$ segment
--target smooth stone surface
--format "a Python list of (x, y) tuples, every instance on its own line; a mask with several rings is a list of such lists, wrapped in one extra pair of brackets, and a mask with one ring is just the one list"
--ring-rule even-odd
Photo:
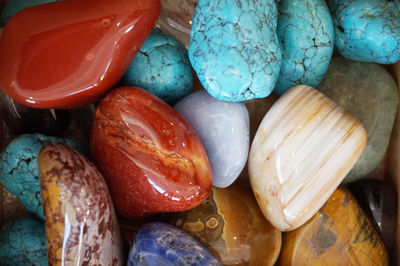
[(367, 145), (362, 155), (343, 182), (350, 182), (359, 179), (367, 175), (375, 169), (382, 160), (388, 146), (396, 115), (399, 98), (397, 87), (395, 82), (389, 73), (382, 67), (376, 64), (370, 63), (361, 63), (348, 60), (342, 57), (334, 57), (323, 80), (317, 89), (341, 106), (357, 118), (362, 123), (366, 130), (368, 135), (368, 140)]
[(248, 161), (250, 180), (255, 196), (264, 215), (275, 227), (282, 231), (292, 230), (302, 225), (314, 215), (339, 185), (361, 154), (367, 142), (367, 134), (361, 123), (328, 98), (313, 88), (301, 85), (290, 90), (276, 102), (263, 119), (252, 144)]
[(380, 1), (382, 0), (328, 0), (327, 2), (331, 12), (335, 27), (335, 44), (340, 54), (349, 59), (364, 62), (374, 62), (382, 64), (391, 64), (400, 60), (400, 0)]
[(38, 162), (44, 209), (49, 265), (123, 265), (125, 261), (117, 219), (108, 190), (106, 182), (93, 163), (69, 146), (59, 143), (50, 143), (44, 147), (40, 153)]
[(220, 100), (237, 102), (257, 98), (267, 97), (273, 90), (279, 74), (281, 59), (281, 54), (276, 33), (277, 19), (277, 8), (274, 0), (256, 1), (217, 1), (199, 0), (193, 17), (189, 50), (189, 58), (204, 88), (214, 97)]
[(247, 161), (249, 146), (249, 114), (244, 104), (240, 103), (232, 103), (220, 101), (212, 97), (205, 91), (198, 91), (191, 94), (180, 101), (174, 106), (175, 110), (182, 115), (183, 118), (190, 123), (199, 135), (202, 142), (206, 150), (212, 168), (213, 176), (213, 186), (222, 188), (227, 187), (233, 183), (240, 174)]
[(91, 155), (108, 183), (113, 201), (119, 214), (126, 218), (138, 218), (156, 213), (182, 211), (196, 207), (207, 198), (212, 186), (212, 173), (206, 152), (195, 130), (171, 107), (148, 92), (138, 88), (124, 87), (114, 90), (105, 97), (99, 105), (93, 125), (91, 140)]
[(182, 229), (198, 240), (217, 256), (224, 265), (274, 265), (278, 257), (281, 247), (281, 232), (272, 226), (265, 218), (260, 210), (252, 192), (250, 187), (243, 187), (242, 183), (236, 183), (225, 189), (213, 188), (212, 192), (207, 200), (201, 205), (196, 208), (189, 211), (173, 215), (170, 221), (172, 224)]
[(121, 78), (136, 54), (153, 28), (160, 12), (161, 5), (159, 0), (116, 0), (112, 1), (106, 0), (71, 0), (40, 5), (23, 10), (10, 19), (3, 31), (0, 42), (0, 87), (16, 101), (28, 106), (43, 108), (73, 108), (83, 106), (94, 101), (115, 85)]
[(167, 266), (178, 265), (191, 265), (195, 266), (212, 265), (222, 265), (204, 246), (187, 234), (173, 226), (162, 223), (151, 223), (142, 227), (136, 235), (128, 258), (127, 266), (142, 265), (163, 265)]
[(151, 33), (130, 65), (121, 82), (127, 86), (136, 86), (146, 90), (168, 103), (174, 103), (189, 94), (193, 88), (193, 78), (192, 69), (188, 57), (186, 48), (177, 40), (171, 36), (164, 34), (157, 27)]
[(278, 4), (278, 15), (277, 34), (281, 46), (282, 56), (282, 63), (279, 76), (274, 91), (277, 95), (282, 95), (292, 87), (301, 84), (313, 87), (317, 86), (321, 81), (328, 67), (333, 52), (334, 44), (334, 29), (332, 19), (327, 5), (325, 0), (311, 0), (307, 1), (299, 0), (280, 0)]
[(190, 34), (193, 14), (197, 5), (198, 0), (161, 0), (162, 7), (160, 16), (157, 22), (157, 24), (161, 29), (177, 39), (187, 47), (188, 47), (190, 38)]
[(396, 191), (394, 187), (379, 180), (370, 180), (360, 180), (349, 185), (351, 191), (357, 200), (359, 204), (377, 230), (380, 234), (389, 252), (395, 252), (394, 246), (396, 235), (393, 233), (396, 231), (397, 221), (397, 209), (398, 207)]
[(43, 222), (29, 218), (24, 218), (8, 222), (0, 228), (0, 265), (7, 265), (30, 266), (39, 266), (48, 265), (46, 249), (46, 243), (45, 230)]
[(60, 0), (7, 0), (1, 10), (0, 17), (0, 27), (4, 27), (9, 19), (17, 13), (22, 10), (33, 6), (59, 1)]
[(5, 151), (0, 155), (0, 182), (6, 187), (8, 191), (15, 195), (29, 211), (44, 219), (43, 209), (37, 160), (41, 149), (49, 142), (61, 142), (72, 146), (83, 152), (85, 152), (87, 148), (80, 142), (69, 139), (55, 137), (51, 137), (40, 134), (26, 134), (16, 138), (10, 143)]
[(69, 124), (69, 114), (66, 110), (44, 109), (40, 109), (27, 107), (16, 102), (10, 97), (0, 90), (0, 118), (6, 122), (7, 126), (12, 132), (15, 135), (37, 133), (41, 133), (46, 135), (57, 136), (63, 134)]
[(284, 243), (280, 257), (280, 264), (283, 265), (382, 265), (388, 265), (388, 255), (382, 240), (349, 191), (339, 188), (332, 195), (323, 207), (314, 215), (310, 221), (303, 226), (291, 232), (285, 233), (283, 239)]

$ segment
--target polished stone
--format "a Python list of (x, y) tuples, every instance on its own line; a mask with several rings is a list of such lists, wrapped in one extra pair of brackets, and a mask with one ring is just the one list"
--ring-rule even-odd
[(332, 195), (323, 207), (313, 216), (311, 220), (301, 227), (293, 231), (284, 234), (282, 251), (280, 257), (280, 261), (281, 265), (388, 265), (388, 254), (382, 240), (349, 191), (339, 188)]
[(191, 235), (212, 251), (221, 261), (225, 265), (274, 265), (278, 257), (281, 247), (281, 232), (272, 226), (264, 217), (250, 188), (242, 185), (242, 183), (236, 183), (225, 189), (214, 188), (208, 199), (202, 204), (196, 208), (186, 212), (178, 213), (172, 216), (170, 222), (174, 225), (182, 229)]
[(281, 45), (282, 57), (282, 63), (278, 80), (274, 90), (275, 94), (282, 95), (292, 87), (301, 84), (313, 87), (317, 86), (320, 82), (328, 67), (332, 54), (334, 46), (334, 29), (331, 16), (325, 0), (310, 0), (306, 1), (300, 0), (280, 0), (278, 4), (278, 16), (277, 33), (279, 41)]
[(367, 133), (360, 123), (352, 116), (328, 98), (313, 88), (304, 85), (294, 87), (281, 97), (273, 106), (264, 118), (257, 132), (251, 147), (248, 164), (251, 184), (258, 203), (265, 216), (274, 226), (283, 231), (292, 230), (300, 226), (313, 216), (326, 201), (350, 170), (363, 151), (367, 141)]
[(129, 1), (123, 0), (69, 0), (40, 5), (26, 9), (18, 13), (8, 22), (3, 31), (0, 41), (0, 87), (9, 95), (18, 102), (31, 107), (44, 108), (73, 108), (83, 106), (94, 101), (114, 86), (121, 78), (136, 54), (153, 28), (160, 12), (161, 5), (159, 0), (133, 0)]
[(213, 266), (218, 265), (222, 265), (204, 246), (187, 234), (177, 228), (167, 224), (161, 223), (151, 223), (142, 227), (136, 235), (128, 258), (127, 266), (142, 265), (163, 265), (167, 266), (180, 265), (186, 265), (199, 266), (208, 265)]
[(212, 173), (206, 152), (195, 130), (171, 107), (147, 91), (138, 88), (126, 87), (121, 87), (108, 94), (99, 105), (93, 125), (91, 140), (91, 156), (108, 182), (113, 201), (119, 214), (126, 218), (138, 218), (157, 213), (182, 211), (194, 208), (207, 198), (212, 186)]
[(9, 221), (0, 228), (0, 265), (37, 266), (48, 265), (48, 262), (46, 248), (46, 242), (44, 222), (29, 218), (23, 218), (17, 220)]
[(267, 97), (273, 90), (279, 74), (281, 59), (281, 53), (276, 33), (277, 19), (277, 8), (274, 0), (256, 1), (219, 1), (199, 0), (193, 17), (189, 50), (189, 58), (198, 77), (205, 89), (214, 97), (220, 100), (237, 102), (257, 98)]
[(399, 98), (397, 87), (395, 82), (389, 73), (382, 67), (376, 64), (370, 63), (361, 63), (348, 60), (342, 57), (334, 57), (322, 82), (317, 88), (319, 90), (353, 115), (362, 123), (366, 130), (368, 135), (368, 140), (367, 145), (363, 153), (353, 168), (345, 179), (345, 182), (350, 182), (361, 178), (367, 175), (375, 169), (382, 160), (388, 146), (396, 115)]
[(124, 75), (122, 79), (122, 83), (127, 86), (135, 86), (146, 90), (155, 95), (167, 103), (172, 104), (189, 94), (193, 88), (193, 75), (186, 48), (177, 40), (171, 36), (163, 33), (157, 28), (152, 31), (147, 39)]
[(381, 1), (377, 0), (327, 0), (331, 12), (335, 27), (335, 44), (340, 54), (349, 59), (364, 62), (374, 62), (382, 64), (391, 64), (400, 60), (400, 0)]
[(180, 101), (174, 106), (175, 110), (187, 121), (191, 124), (198, 134), (206, 150), (213, 172), (213, 186), (224, 188), (230, 185), (234, 182), (241, 172), (247, 161), (249, 146), (249, 114), (244, 104), (219, 101), (211, 96), (205, 91), (198, 91), (191, 94)]
[(72, 146), (83, 152), (88, 149), (80, 142), (69, 139), (55, 137), (51, 137), (40, 134), (26, 134), (16, 138), (8, 145), (6, 150), (0, 155), (0, 181), (7, 189), (10, 192), (16, 196), (26, 208), (29, 211), (33, 213), (40, 218), (44, 219), (43, 209), (37, 160), (41, 149), (49, 142), (61, 142)]
[(45, 223), (49, 265), (124, 265), (123, 247), (117, 220), (105, 180), (98, 171), (94, 164), (74, 149), (62, 143), (49, 143), (41, 150), (38, 161), (45, 217)]

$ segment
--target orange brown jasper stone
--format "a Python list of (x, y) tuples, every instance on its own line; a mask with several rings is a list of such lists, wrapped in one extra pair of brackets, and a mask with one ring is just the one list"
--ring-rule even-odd
[(91, 137), (91, 153), (95, 162), (106, 179), (110, 189), (113, 201), (119, 214), (126, 218), (138, 218), (156, 213), (182, 211), (194, 208), (206, 199), (211, 189), (212, 181), (212, 173), (207, 156), (198, 136), (194, 130), (174, 109), (151, 94), (139, 88), (123, 87), (111, 92), (104, 98), (98, 107), (93, 125)]
[(118, 223), (105, 181), (94, 165), (82, 155), (68, 146), (60, 143), (49, 143), (40, 153), (38, 162), (45, 216), (45, 224), (49, 265), (124, 265), (125, 261), (122, 251), (122, 243)]
[(339, 187), (332, 195), (323, 207), (307, 223), (295, 230), (284, 234), (282, 251), (280, 259), (281, 265), (388, 265), (388, 255), (385, 247), (380, 237), (349, 191)]

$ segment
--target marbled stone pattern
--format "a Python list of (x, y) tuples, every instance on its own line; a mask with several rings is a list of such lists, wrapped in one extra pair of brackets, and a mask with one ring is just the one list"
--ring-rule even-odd
[(124, 261), (121, 238), (117, 220), (105, 180), (94, 165), (82, 155), (67, 145), (59, 143), (50, 143), (44, 147), (40, 153), (38, 161), (44, 208), (49, 265), (123, 265)]
[(217, 256), (224, 265), (274, 265), (278, 257), (281, 247), (281, 232), (270, 224), (264, 217), (250, 188), (242, 183), (236, 182), (226, 189), (213, 188), (212, 192), (207, 200), (199, 206), (186, 212), (177, 213), (171, 216), (170, 221), (172, 224), (183, 230), (198, 240), (212, 252)]
[(272, 92), (279, 74), (281, 59), (281, 54), (276, 33), (277, 19), (277, 8), (274, 0), (248, 0), (240, 1), (218, 0), (214, 1), (200, 0), (198, 4), (193, 18), (189, 51), (189, 58), (204, 88), (214, 97), (220, 100), (235, 102), (265, 97)]
[(43, 222), (30, 218), (24, 218), (16, 220), (9, 221), (0, 228), (0, 265), (5, 265), (10, 266), (14, 265), (23, 266), (39, 266), (48, 265), (46, 244), (45, 229)]
[(160, 265), (171, 266), (176, 265), (199, 266), (208, 265), (212, 266), (215, 265), (222, 266), (222, 263), (217, 260), (203, 245), (184, 232), (177, 228), (167, 224), (157, 222), (144, 225), (136, 235), (130, 251), (127, 266), (142, 265)]
[(400, 0), (392, 0), (388, 1), (376, 0), (328, 0), (327, 2), (331, 12), (335, 28), (335, 44), (340, 54), (349, 59), (364, 62), (374, 62), (382, 64), (391, 64), (400, 60)]
[(379, 164), (382, 160), (388, 147), (391, 134), (396, 116), (399, 97), (397, 86), (391, 75), (383, 67), (373, 63), (365, 63), (355, 62), (339, 56), (333, 58), (326, 74), (323, 80), (317, 89), (341, 106), (357, 118), (362, 123), (366, 130), (368, 135), (368, 141), (365, 149), (363, 153), (344, 180), (347, 183), (362, 178), (372, 172)]
[(1, 9), (0, 22), (0, 27), (4, 27), (8, 20), (17, 13), (22, 10), (33, 6), (49, 3), (59, 1), (63, 1), (61, 0), (7, 0), (2, 10)]
[(278, 80), (275, 87), (274, 92), (279, 95), (283, 94), (292, 87), (296, 85), (302, 84), (314, 87), (318, 85), (322, 79), (328, 67), (333, 52), (334, 44), (334, 29), (331, 16), (325, 0), (310, 0), (306, 1), (300, 0), (280, 0), (278, 6), (278, 15), (277, 34), (281, 46), (282, 56), (282, 63)]
[(61, 142), (72, 146), (83, 152), (87, 151), (87, 147), (80, 142), (69, 139), (55, 137), (51, 137), (40, 134), (25, 134), (16, 138), (10, 143), (5, 151), (0, 155), (0, 182), (23, 203), (27, 210), (35, 214), (40, 218), (44, 219), (39, 176), (37, 161), (40, 151), (45, 144), (49, 142)]
[(249, 114), (244, 104), (219, 101), (211, 96), (205, 91), (197, 91), (186, 97), (177, 103), (174, 107), (194, 128), (199, 135), (202, 142), (206, 150), (213, 172), (213, 186), (224, 188), (232, 184), (240, 174), (247, 161), (249, 146)]
[(137, 86), (150, 92), (168, 103), (174, 103), (190, 93), (193, 88), (193, 77), (192, 70), (187, 53), (187, 51), (183, 44), (171, 36), (165, 34), (156, 28), (152, 32), (147, 39), (130, 65), (121, 82), (127, 86)]

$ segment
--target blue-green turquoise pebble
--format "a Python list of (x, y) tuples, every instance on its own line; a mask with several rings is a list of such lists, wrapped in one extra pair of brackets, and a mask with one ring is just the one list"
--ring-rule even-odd
[(154, 29), (145, 42), (129, 67), (122, 80), (125, 85), (132, 86), (136, 86), (144, 89), (157, 96), (166, 102), (172, 104), (189, 94), (193, 88), (193, 78), (192, 69), (188, 57), (187, 51), (183, 44), (171, 36), (164, 34), (158, 29)]
[(300, 0), (281, 0), (278, 5), (278, 19), (277, 32), (281, 47), (282, 55), (282, 63), (278, 80), (274, 91), (278, 96), (283, 94), (292, 87), (300, 84), (304, 84), (313, 87), (317, 86), (321, 81), (328, 67), (333, 52), (334, 44), (334, 29), (332, 19), (327, 5), (325, 0), (310, 0), (306, 1)]
[(2, 10), (1, 9), (0, 21), (0, 25), (1, 27), (5, 26), (5, 25), (10, 18), (20, 11), (24, 9), (38, 5), (54, 2), (59, 1), (61, 0), (7, 0)]
[(0, 230), (0, 265), (39, 266), (48, 265), (45, 230), (44, 223), (35, 219), (29, 218), (24, 218), (13, 221), (10, 221), (3, 225)]
[(193, 67), (197, 74), (200, 81), (209, 94), (220, 100), (234, 102), (266, 97), (271, 93), (275, 86), (279, 73), (281, 61), (281, 53), (276, 33), (277, 19), (277, 8), (274, 0), (241, 0), (237, 1), (225, 0), (199, 0), (193, 17), (189, 48), (189, 58)]
[(335, 43), (340, 54), (349, 59), (362, 62), (374, 62), (382, 64), (391, 64), (400, 60), (400, 0), (328, 0), (327, 2), (332, 15), (335, 28)]
[(35, 214), (44, 220), (44, 214), (43, 210), (41, 193), (37, 159), (42, 147), (49, 142), (59, 142), (67, 144), (84, 153), (86, 153), (87, 148), (80, 142), (69, 139), (55, 137), (51, 137), (40, 134), (26, 134), (18, 137), (11, 142), (0, 157), (0, 181), (7, 190), (18, 198), (27, 210)]

